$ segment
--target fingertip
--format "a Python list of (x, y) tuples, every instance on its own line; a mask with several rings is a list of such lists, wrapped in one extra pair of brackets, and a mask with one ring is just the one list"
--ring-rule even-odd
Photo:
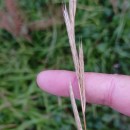
[(38, 74), (37, 77), (36, 82), (37, 80), (37, 85), (44, 91), (51, 94), (59, 96), (67, 96), (68, 94), (68, 86), (69, 80), (70, 82), (72, 77), (73, 79), (73, 77), (70, 72), (66, 71), (52, 70), (46, 70), (48, 71), (43, 71)]
[(43, 76), (42, 78), (43, 72), (39, 72), (41, 73), (38, 73), (36, 80), (38, 86), (41, 88), (42, 84), (42, 82)]
[(45, 89), (46, 85), (49, 81), (49, 78), (47, 77), (50, 77), (49, 74), (51, 71), (47, 70), (48, 71), (43, 71), (38, 74), (37, 77), (36, 81), (38, 86), (43, 90)]

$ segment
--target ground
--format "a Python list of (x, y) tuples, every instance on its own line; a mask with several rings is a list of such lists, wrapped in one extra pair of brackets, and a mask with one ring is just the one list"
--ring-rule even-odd
[[(31, 32), (32, 42), (29, 42), (21, 38), (14, 37), (6, 31), (1, 29), (0, 32), (0, 130), (75, 130), (76, 126), (74, 120), (70, 100), (67, 98), (59, 98), (46, 93), (42, 91), (37, 87), (36, 80), (36, 76), (40, 71), (48, 69), (57, 69), (74, 70), (65, 24), (61, 22), (60, 24), (54, 24), (50, 27), (43, 30), (39, 30)], [(76, 36), (77, 44), (82, 39), (85, 59), (85, 71), (105, 73), (116, 73), (130, 75), (130, 9), (130, 2), (126, 0), (127, 4), (123, 6), (123, 1), (119, 1), (118, 8), (112, 6), (111, 2), (107, 0), (84, 0), (78, 1), (78, 5), (76, 19)], [(88, 130), (126, 130), (130, 129), (130, 119), (109, 108), (88, 104), (86, 110)], [(40, 0), (34, 1), (36, 0), (22, 0), (20, 5), (26, 15), (26, 19), (32, 20), (45, 19), (56, 16), (51, 8), (55, 9), (63, 5), (61, 0), (53, 1), (49, 0), (44, 1)], [(3, 0), (1, 2), (1, 10), (3, 7)], [(114, 12), (112, 8), (119, 10)], [(79, 110), (81, 110), (79, 104)]]

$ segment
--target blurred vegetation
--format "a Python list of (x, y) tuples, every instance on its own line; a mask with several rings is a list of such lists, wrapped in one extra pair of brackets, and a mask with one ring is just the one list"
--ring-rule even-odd
[[(65, 98), (58, 98), (41, 91), (36, 84), (36, 76), (39, 71), (49, 69), (61, 69), (72, 70), (74, 69), (65, 26), (64, 23), (60, 25), (55, 25), (42, 31), (37, 31), (30, 33), (33, 39), (31, 43), (28, 42), (20, 38), (15, 38), (9, 33), (4, 30), (0, 30), (0, 130), (75, 130), (76, 128), (71, 107), (70, 100)], [(82, 39), (84, 48), (85, 62), (85, 70), (88, 71), (108, 73), (130, 74), (130, 1), (128, 0), (118, 0), (118, 4), (117, 6), (118, 12), (114, 12), (112, 4), (109, 0), (83, 0), (78, 2), (78, 6), (76, 20), (76, 32), (77, 42)], [(127, 117), (120, 114), (109, 108), (95, 105), (88, 105), (86, 115), (87, 113), (87, 123), (89, 130), (130, 130), (130, 119)], [(20, 4), (28, 19), (36, 20), (41, 18), (45, 19), (48, 17), (55, 17), (55, 14), (50, 10), (50, 7), (55, 8), (62, 6), (62, 2), (59, 0), (36, 0), (21, 0)], [(1, 8), (2, 9), (4, 0), (0, 0)], [(123, 4), (124, 1), (128, 4)]]

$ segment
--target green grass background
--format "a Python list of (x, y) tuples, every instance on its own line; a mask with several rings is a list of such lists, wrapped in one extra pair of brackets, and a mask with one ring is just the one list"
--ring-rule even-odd
[[(0, 130), (75, 130), (76, 128), (71, 107), (70, 99), (64, 98), (58, 98), (42, 91), (36, 86), (36, 77), (39, 71), (50, 69), (59, 69), (74, 70), (65, 25), (55, 25), (43, 31), (38, 31), (32, 32), (32, 44), (22, 39), (13, 38), (12, 35), (4, 30), (0, 30)], [(77, 42), (82, 39), (85, 58), (85, 71), (108, 73), (130, 74), (130, 8), (123, 14), (121, 10), (123, 0), (119, 0), (119, 13), (114, 14), (110, 1), (106, 0), (80, 0), (78, 4), (76, 20), (76, 38)], [(130, 130), (130, 119), (127, 117), (120, 114), (109, 108), (88, 104), (86, 111), (88, 130)], [(20, 3), (28, 19), (32, 20), (43, 19), (47, 19), (48, 15), (50, 17), (57, 15), (47, 9), (50, 4), (55, 8), (60, 7), (62, 2), (59, 0), (22, 0)], [(3, 5), (3, 0), (0, 0), (1, 9)], [(130, 4), (129, 0), (128, 0), (129, 6)], [(79, 109), (81, 113), (80, 106)]]

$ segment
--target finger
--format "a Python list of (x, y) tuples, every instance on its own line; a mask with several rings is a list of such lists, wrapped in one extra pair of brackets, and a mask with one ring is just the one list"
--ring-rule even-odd
[[(109, 106), (118, 111), (126, 115), (130, 116), (130, 78), (129, 76), (119, 75), (106, 74), (94, 73), (85, 73), (86, 93), (86, 98), (87, 102), (96, 104), (100, 104)], [(39, 87), (43, 90), (49, 93), (59, 96), (65, 96), (65, 97), (69, 96), (69, 83), (71, 82), (73, 86), (74, 93), (76, 98), (79, 98), (79, 91), (78, 87), (77, 80), (75, 73), (70, 71), (63, 71), (55, 70), (51, 70), (49, 71), (44, 71), (40, 73), (37, 77), (37, 82)]]

